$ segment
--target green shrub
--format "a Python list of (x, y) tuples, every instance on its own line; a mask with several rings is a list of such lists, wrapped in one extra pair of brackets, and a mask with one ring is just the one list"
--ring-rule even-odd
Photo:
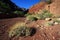
[(58, 19), (54, 20), (54, 21), (59, 23), (60, 25), (60, 20), (56, 20)]
[(9, 9), (9, 6), (1, 1), (0, 0), (0, 5), (2, 8), (6, 8)]
[(29, 36), (30, 34), (30, 29), (31, 28), (22, 26), (20, 27), (15, 29), (9, 32), (9, 37), (18, 36)]
[(36, 21), (38, 19), (32, 15), (30, 15), (26, 17), (27, 20), (32, 21)]
[(47, 10), (43, 10), (43, 12), (39, 14), (35, 14), (33, 15), (29, 14), (25, 14), (27, 15), (26, 18), (27, 20), (34, 21), (38, 19), (38, 20), (41, 19), (39, 20), (44, 20), (46, 18), (50, 18), (54, 15), (52, 14), (48, 11)]
[(48, 13), (45, 13), (43, 16), (43, 18), (48, 18), (52, 17), (52, 14)]
[(52, 22), (46, 22), (45, 21), (44, 26), (53, 26), (54, 24), (54, 22), (50, 21)]
[(28, 13), (24, 15), (26, 16), (26, 17), (30, 15), (32, 15)]
[(43, 10), (43, 12), (39, 14), (35, 14), (35, 16), (37, 19), (41, 19), (42, 20), (43, 19), (52, 17), (52, 15), (49, 11), (45, 10)]
[(9, 37), (20, 36), (29, 36), (30, 34), (30, 28), (25, 26), (20, 26), (18, 27), (17, 27), (13, 29), (12, 28), (9, 32)]
[(46, 0), (47, 3), (50, 4), (52, 3), (52, 0)]
[(29, 27), (27, 27), (25, 23), (20, 23), (16, 24), (12, 27), (11, 28), (8, 32), (9, 34), (10, 39), (12, 37), (13, 37), (17, 36), (18, 38), (19, 36), (22, 37), (31, 36), (33, 34), (34, 30), (33, 28)]
[(16, 10), (18, 11), (14, 11), (14, 14), (17, 14), (19, 16), (24, 16), (26, 14), (24, 12), (20, 11)]
[(35, 14), (34, 17), (36, 17), (38, 20), (41, 19), (42, 16), (39, 14)]

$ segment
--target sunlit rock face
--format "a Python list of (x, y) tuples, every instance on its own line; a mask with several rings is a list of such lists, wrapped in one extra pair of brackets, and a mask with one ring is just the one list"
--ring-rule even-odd
[[(55, 15), (60, 15), (60, 0), (52, 0), (52, 3), (50, 4), (48, 4), (43, 0), (43, 2), (38, 3), (34, 5), (29, 9), (29, 13), (40, 13), (41, 11), (45, 9), (49, 11)], [(50, 9), (49, 7), (50, 5)]]
[(60, 15), (60, 0), (54, 0), (52, 4), (50, 6), (50, 12), (56, 15)]
[(34, 5), (29, 9), (29, 13), (37, 13), (44, 9), (44, 8), (46, 4), (45, 2), (41, 2), (39, 3)]

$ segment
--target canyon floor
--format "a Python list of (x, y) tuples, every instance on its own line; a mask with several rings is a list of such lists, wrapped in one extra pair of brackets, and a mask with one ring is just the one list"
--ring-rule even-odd
[(0, 40), (60, 40), (60, 25), (56, 25), (47, 27), (43, 27), (39, 28), (37, 27), (38, 23), (40, 26), (42, 22), (43, 23), (46, 21), (44, 20), (39, 20), (31, 22), (28, 22), (28, 26), (34, 27), (37, 28), (36, 33), (32, 36), (24, 37), (20, 37), (16, 38), (18, 37), (10, 38), (9, 37), (7, 31), (11, 26), (18, 22), (25, 22), (26, 21), (25, 18), (12, 18), (8, 19), (0, 19)]

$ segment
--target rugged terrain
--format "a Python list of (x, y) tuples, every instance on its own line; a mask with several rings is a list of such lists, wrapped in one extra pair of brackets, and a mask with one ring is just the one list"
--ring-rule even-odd
[(43, 20), (38, 20), (35, 22), (36, 21), (28, 23), (28, 26), (37, 28), (36, 32), (33, 36), (29, 37), (31, 36), (25, 37), (21, 37), (15, 38), (17, 37), (11, 38), (9, 38), (8, 35), (7, 30), (13, 25), (18, 22), (24, 22), (25, 18), (14, 18), (10, 19), (6, 19), (0, 20), (0, 40), (11, 40), (9, 39), (14, 40), (60, 40), (60, 25), (56, 25), (48, 27), (44, 27), (46, 26), (40, 28), (39, 29), (37, 25), (41, 25), (39, 24), (46, 22)]
[[(60, 15), (60, 0), (52, 0), (52, 3), (50, 4), (48, 4), (44, 1), (41, 2), (36, 4), (37, 5), (33, 5), (29, 10), (29, 13), (34, 13), (32, 14), (37, 13), (39, 13), (44, 9), (48, 10), (55, 15)], [(49, 9), (49, 7), (50, 7), (50, 8)]]
[[(10, 0), (0, 0), (0, 19), (9, 18), (11, 18), (22, 16), (20, 15), (18, 16), (18, 14), (20, 12), (21, 14), (21, 12), (25, 14), (26, 12), (27, 14), (28, 9), (23, 8), (19, 7), (14, 3)], [(20, 11), (18, 13), (17, 13), (13, 13), (17, 11)]]
[[(1, 14), (0, 14), (0, 17), (1, 19), (0, 19), (0, 40), (60, 40), (60, 24), (58, 24), (56, 23), (56, 25), (53, 25), (53, 26), (45, 26), (46, 25), (45, 22), (47, 22), (47, 21), (51, 21), (51, 19), (50, 20), (36, 20), (36, 21), (29, 21), (29, 20), (26, 20), (26, 17), (25, 16), (22, 16), (21, 18), (19, 14), (18, 15), (17, 14), (10, 14), (12, 12), (13, 13), (13, 11), (16, 11), (17, 10), (17, 11), (21, 11), (25, 13), (27, 13), (28, 10), (26, 10), (24, 8), (22, 9), (22, 8), (19, 8), (12, 2), (10, 0), (1, 0), (1, 2), (7, 4), (7, 3), (11, 5), (8, 5), (10, 7), (6, 9), (4, 7), (1, 9), (1, 6), (0, 9), (2, 10), (0, 11)], [(21, 37), (19, 36), (19, 37), (16, 37), (16, 36), (12, 38), (9, 37), (8, 31), (10, 28), (13, 27), (13, 25), (15, 25), (16, 23), (21, 23), (21, 22), (26, 23), (28, 27), (33, 27), (36, 28), (36, 33), (32, 36)], [(29, 9), (29, 13), (34, 14), (34, 13), (40, 13), (41, 11), (45, 9), (50, 11), (51, 13), (55, 15), (59, 15), (60, 16), (60, 0), (53, 0), (53, 2), (49, 5), (47, 3), (43, 1), (43, 2), (41, 2), (37, 4), (32, 6), (32, 7)], [(14, 16), (13, 19), (12, 16)], [(17, 15), (18, 17), (15, 16)], [(50, 6), (50, 8), (48, 6)], [(8, 9), (10, 9), (9, 11)], [(12, 10), (13, 8), (14, 10)], [(5, 12), (4, 10), (6, 10)], [(12, 11), (10, 11), (11, 9)], [(12, 5), (14, 5), (12, 6)], [(7, 11), (8, 10), (8, 12)], [(2, 13), (4, 13), (2, 14)], [(9, 15), (11, 15), (9, 16)], [(7, 18), (9, 18), (7, 19)], [(53, 19), (55, 19), (53, 18)], [(12, 4), (11, 3), (12, 3)], [(23, 9), (24, 9), (24, 10)], [(19, 12), (18, 13), (19, 13)], [(5, 14), (6, 13), (6, 14)], [(8, 14), (7, 13), (8, 13)], [(2, 19), (3, 18), (3, 19)], [(60, 19), (59, 19), (60, 20)], [(55, 23), (55, 22), (54, 22)], [(17, 24), (18, 25), (18, 24)], [(44, 24), (44, 25), (43, 25)]]

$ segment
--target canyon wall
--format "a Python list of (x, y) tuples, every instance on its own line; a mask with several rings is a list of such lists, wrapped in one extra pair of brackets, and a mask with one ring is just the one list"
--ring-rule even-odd
[[(40, 13), (42, 9), (43, 11), (45, 9), (51, 12), (52, 14), (56, 15), (60, 15), (60, 0), (52, 0), (52, 3), (51, 4), (47, 4), (45, 1), (38, 3), (34, 5), (29, 9), (29, 13)], [(50, 9), (49, 7), (50, 5)]]

